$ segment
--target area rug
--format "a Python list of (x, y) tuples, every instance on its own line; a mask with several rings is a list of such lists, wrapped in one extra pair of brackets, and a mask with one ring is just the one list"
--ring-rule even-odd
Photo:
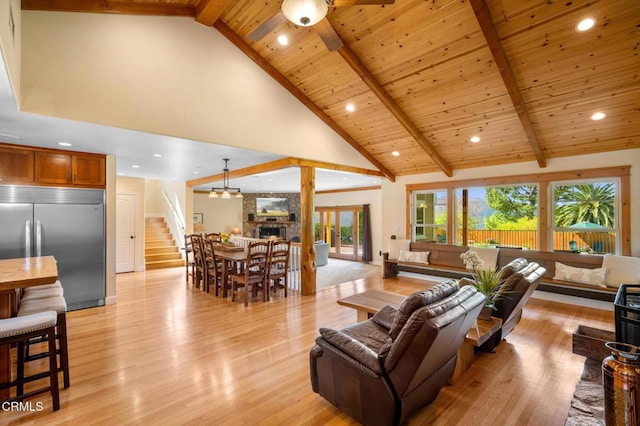
[(576, 387), (567, 419), (565, 423), (566, 426), (582, 426), (605, 425), (604, 414), (604, 390), (602, 382), (601, 362), (586, 358), (582, 376)]
[(381, 266), (359, 262), (330, 258), (327, 265), (318, 267), (316, 273), (316, 288), (320, 289), (355, 280), (367, 277), (376, 274), (381, 274)]

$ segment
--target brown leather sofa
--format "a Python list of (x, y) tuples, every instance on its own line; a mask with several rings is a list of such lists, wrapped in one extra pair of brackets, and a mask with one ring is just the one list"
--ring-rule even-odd
[[(501, 328), (483, 344), (482, 349), (492, 351), (515, 327), (521, 320), (523, 307), (539, 284), (547, 270), (535, 262), (529, 262), (523, 258), (518, 258), (513, 260), (501, 268), (502, 274), (503, 282), (499, 290), (504, 294), (495, 304), (495, 309), (491, 316), (501, 318), (503, 322)], [(459, 284), (463, 286), (470, 283), (469, 279), (463, 277)]]
[(458, 281), (450, 280), (427, 290), (415, 293), (405, 298), (399, 307), (386, 306), (370, 319), (340, 330), (321, 328), (315, 345), (310, 352), (310, 371), (313, 390), (344, 412), (363, 424), (385, 425), (402, 423), (416, 410), (432, 402), (452, 375), (456, 364), (456, 354), (467, 333), (474, 323), (484, 303), (485, 297), (470, 286), (460, 287)]

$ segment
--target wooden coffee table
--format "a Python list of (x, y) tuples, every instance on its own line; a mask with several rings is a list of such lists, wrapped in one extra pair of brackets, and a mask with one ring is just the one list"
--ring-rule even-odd
[[(470, 366), (474, 359), (474, 348), (480, 346), (488, 340), (493, 334), (499, 330), (502, 325), (502, 320), (498, 318), (493, 317), (489, 320), (477, 319), (475, 326), (471, 328), (457, 353), (456, 366), (453, 375), (449, 381), (453, 385)], [(362, 293), (355, 294), (338, 300), (338, 304), (355, 309), (357, 314), (357, 322), (365, 321), (386, 305), (399, 306), (406, 296), (400, 294), (379, 290), (369, 290)]]
[(356, 309), (357, 317), (357, 321), (360, 322), (365, 321), (386, 305), (390, 305), (399, 306), (405, 296), (395, 293), (379, 290), (369, 290), (362, 293), (355, 294), (338, 300), (337, 303), (344, 306)]

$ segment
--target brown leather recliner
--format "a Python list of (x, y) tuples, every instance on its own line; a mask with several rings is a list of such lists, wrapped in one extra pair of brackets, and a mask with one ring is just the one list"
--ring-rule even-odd
[[(482, 350), (492, 351), (515, 327), (521, 320), (523, 307), (537, 287), (546, 270), (538, 264), (534, 262), (529, 263), (525, 258), (517, 258), (512, 261), (501, 269), (503, 281), (499, 290), (504, 294), (496, 303), (492, 316), (497, 318), (501, 318), (503, 322), (502, 327), (481, 346)], [(469, 283), (469, 279), (463, 278), (460, 282), (461, 286)]]
[(413, 294), (404, 299), (399, 308), (386, 306), (370, 319), (341, 330), (321, 328), (315, 345), (310, 352), (310, 368), (312, 388), (331, 403), (361, 423), (379, 425), (398, 424), (406, 420), (415, 410), (432, 402), (452, 375), (456, 364), (456, 354), (469, 329), (473, 326), (486, 298), (469, 285), (461, 289), (457, 281), (451, 280), (427, 290)]

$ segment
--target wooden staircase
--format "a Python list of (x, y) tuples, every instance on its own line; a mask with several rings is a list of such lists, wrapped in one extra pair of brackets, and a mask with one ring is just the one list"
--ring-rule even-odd
[(185, 265), (178, 248), (163, 218), (145, 218), (145, 264), (146, 270), (176, 267)]

